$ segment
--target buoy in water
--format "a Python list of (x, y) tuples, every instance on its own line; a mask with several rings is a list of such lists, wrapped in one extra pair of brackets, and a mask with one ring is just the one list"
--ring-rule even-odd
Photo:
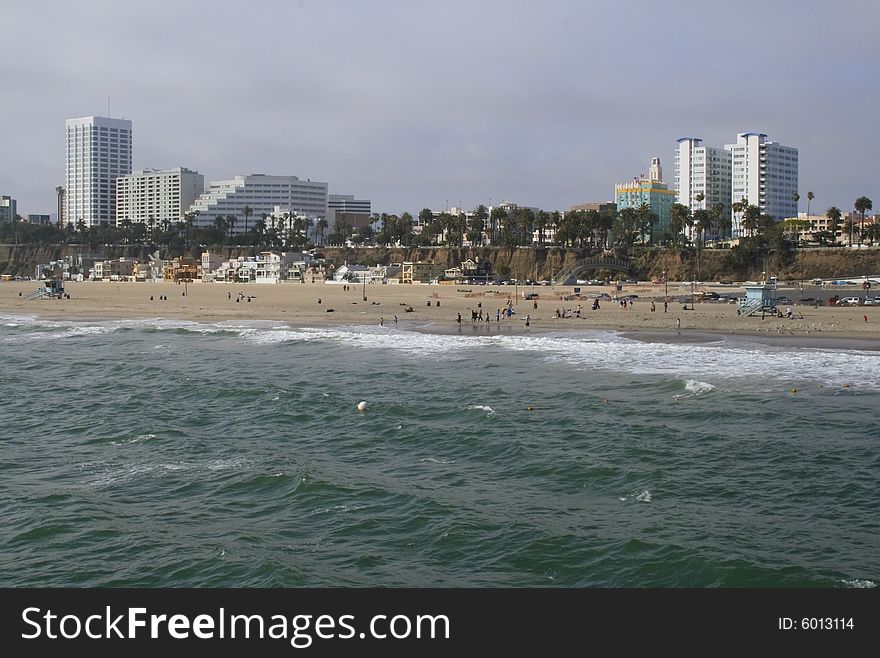
[(530, 405), (526, 407), (528, 411), (533, 411), (534, 407)]
[(792, 388), (790, 392), (793, 394), (795, 394), (797, 393), (797, 389), (796, 388)]
[(356, 407), (358, 411), (365, 411), (367, 407), (367, 403), (366, 401), (362, 401), (358, 403), (357, 407)]

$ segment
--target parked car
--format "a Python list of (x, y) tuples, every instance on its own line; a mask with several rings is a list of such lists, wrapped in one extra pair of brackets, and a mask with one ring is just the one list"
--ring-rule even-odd
[(786, 296), (778, 296), (777, 299), (777, 304), (783, 304), (788, 305), (792, 304), (792, 301)]
[(860, 297), (845, 297), (838, 300), (837, 305), (842, 306), (855, 306), (860, 305), (861, 301)]
[(863, 303), (865, 305), (880, 305), (880, 298), (866, 298)]

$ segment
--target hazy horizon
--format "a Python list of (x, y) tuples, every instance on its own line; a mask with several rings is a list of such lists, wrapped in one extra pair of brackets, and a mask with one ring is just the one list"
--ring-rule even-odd
[(374, 213), (509, 202), (561, 211), (576, 203), (613, 200), (613, 185), (647, 172), (651, 157), (660, 156), (666, 181), (674, 188), (674, 151), (678, 137), (695, 136), (716, 147), (735, 142), (738, 132), (761, 131), (774, 141), (799, 149), (800, 210), (806, 210), (806, 191), (814, 191), (813, 212), (835, 205), (848, 212), (857, 196), (876, 197), (871, 158), (880, 138), (869, 122), (877, 94), (871, 80), (880, 47), (872, 30), (880, 9), (868, 1), (741, 3), (690, 2), (618, 4), (610, 1), (530, 3), (526, 2), (253, 2), (243, 7), (200, 0), (180, 3), (158, 0), (145, 7), (97, 0), (72, 3), (1, 0), (9, 56), (0, 60), (5, 102), (0, 107), (0, 193), (17, 199), (19, 213), (53, 213), (56, 185), (64, 185), (64, 121), (69, 118), (108, 114), (133, 121), (133, 169), (187, 167), (203, 174), (207, 182), (252, 173), (290, 175), (327, 182), (330, 192), (371, 199)]

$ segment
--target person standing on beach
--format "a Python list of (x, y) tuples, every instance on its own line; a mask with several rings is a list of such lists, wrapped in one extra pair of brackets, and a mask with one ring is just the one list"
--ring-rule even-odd
[(668, 308), (668, 301), (665, 300), (664, 303), (664, 313), (666, 313)]
[(680, 331), (681, 327), (681, 322), (680, 318), (677, 318), (676, 321), (676, 325), (677, 331)]
[(457, 318), (457, 322), (460, 326), (462, 322), (461, 314), (459, 313), (458, 313)]

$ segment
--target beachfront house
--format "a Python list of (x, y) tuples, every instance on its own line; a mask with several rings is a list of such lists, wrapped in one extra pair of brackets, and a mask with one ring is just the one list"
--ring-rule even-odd
[(462, 280), (463, 276), (463, 272), (461, 267), (454, 267), (444, 270), (444, 278), (448, 281), (454, 282), (458, 282)]
[(177, 282), (184, 281), (194, 281), (200, 277), (199, 264), (196, 260), (191, 258), (178, 257), (168, 261), (163, 261), (163, 279), (166, 281), (173, 281)]
[[(254, 274), (254, 282), (259, 283), (278, 283), (290, 279), (293, 273), (293, 278), (301, 279), (301, 273), (304, 268), (303, 254), (282, 252), (278, 253), (269, 251), (260, 253), (256, 260), (257, 265)], [(301, 270), (299, 265), (303, 266)]]
[(136, 259), (124, 257), (120, 257), (119, 259), (96, 261), (93, 268), (93, 279), (100, 281), (115, 281), (128, 279), (133, 277), (134, 270), (137, 263)]
[(433, 261), (405, 262), (402, 263), (401, 272), (401, 283), (428, 283), (435, 282), (443, 275), (446, 268), (445, 264), (439, 263)]
[(221, 267), (224, 261), (223, 257), (219, 254), (208, 252), (203, 252), (201, 256), (201, 265), (203, 280), (207, 278), (206, 275), (212, 275), (217, 269)]
[(346, 282), (361, 283), (369, 276), (369, 269), (366, 265), (356, 264), (348, 264), (346, 263), (337, 268), (334, 272), (332, 279), (334, 283), (344, 283)]

